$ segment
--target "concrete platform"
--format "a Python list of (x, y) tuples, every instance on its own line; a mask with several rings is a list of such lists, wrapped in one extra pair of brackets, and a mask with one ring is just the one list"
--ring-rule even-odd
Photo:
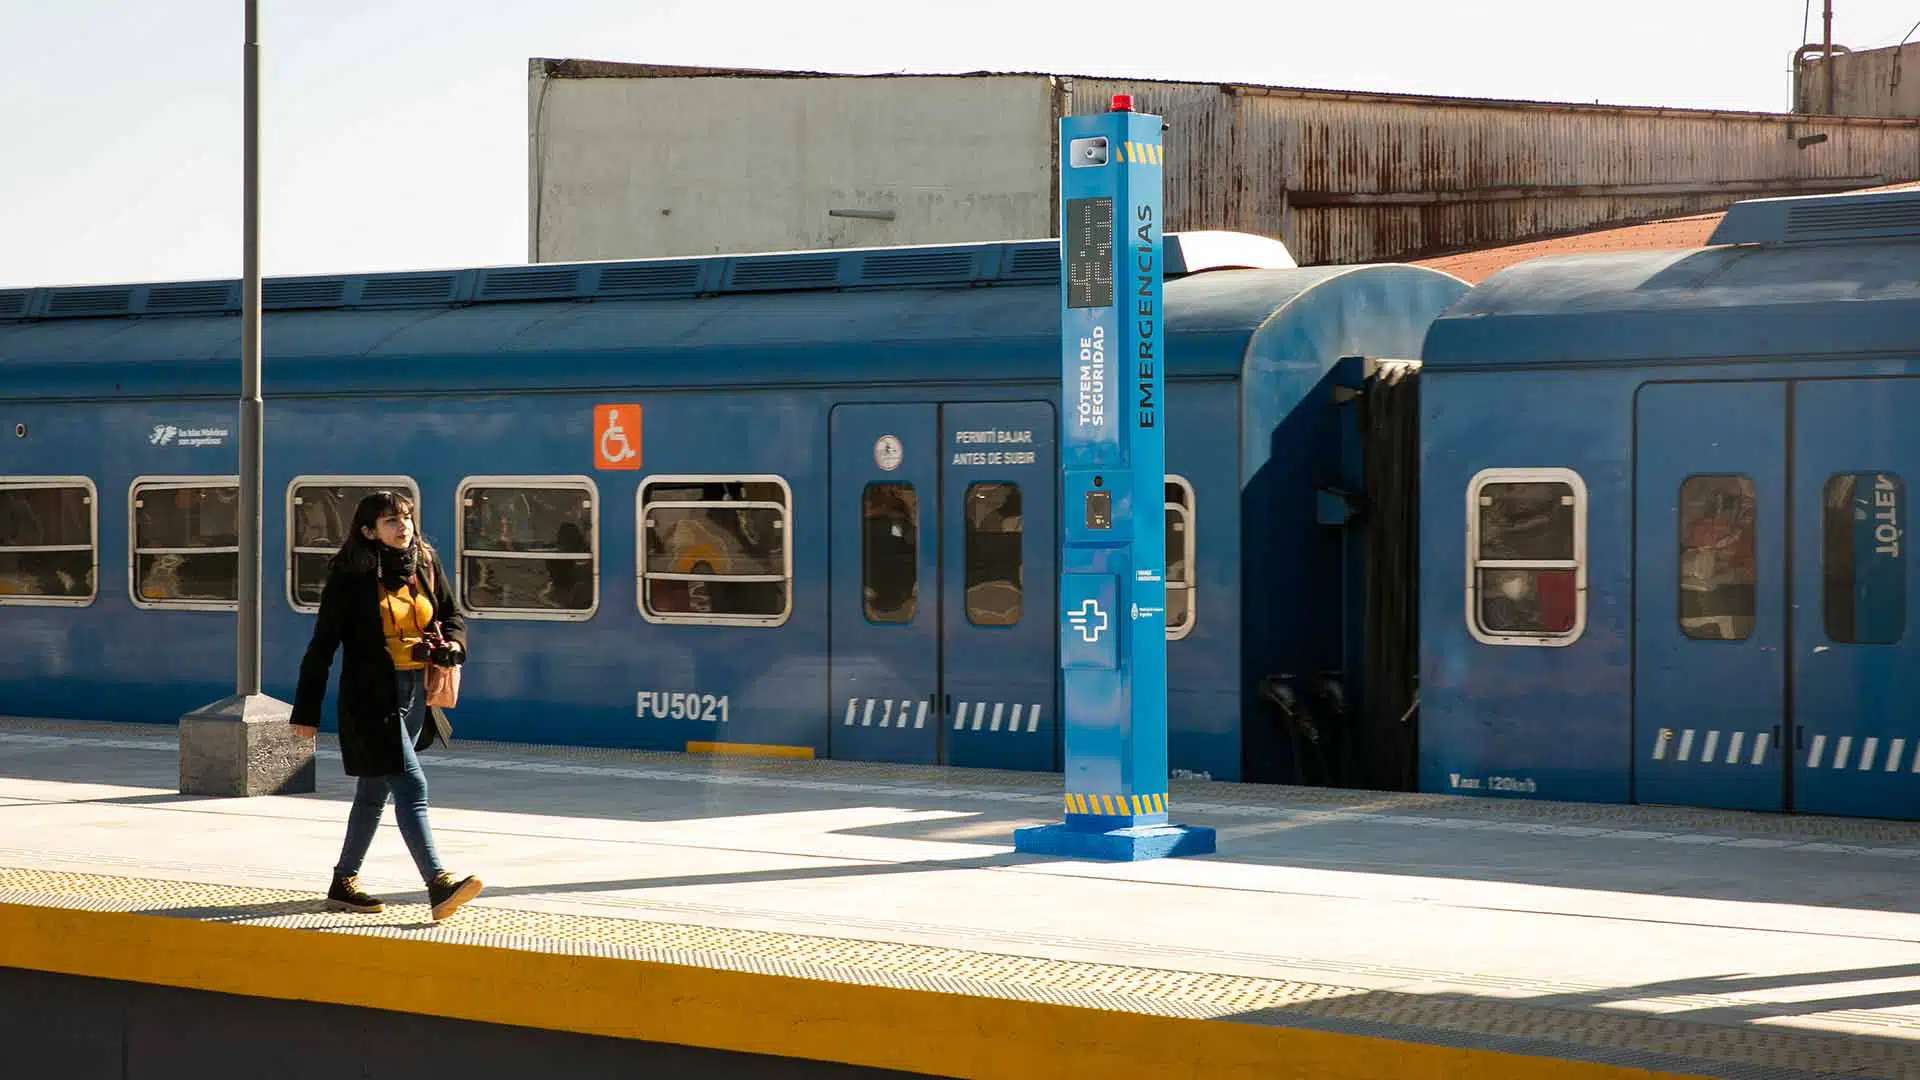
[(1147, 863), (1070, 863), (1014, 853), (1012, 830), (1054, 820), (1061, 789), (1052, 775), (469, 744), (427, 756), (437, 842), (451, 869), (487, 878), (485, 897), (437, 927), (389, 818), (362, 881), (397, 904), (375, 917), (323, 913), (319, 901), (343, 831), (350, 786), (324, 739), (315, 794), (234, 800), (178, 796), (173, 729), (0, 720), (0, 966), (279, 998), (345, 1004), (941, 1075), (1551, 1076), (1920, 1077), (1920, 826), (1902, 823), (1175, 782), (1171, 811), (1218, 831), (1218, 855)]

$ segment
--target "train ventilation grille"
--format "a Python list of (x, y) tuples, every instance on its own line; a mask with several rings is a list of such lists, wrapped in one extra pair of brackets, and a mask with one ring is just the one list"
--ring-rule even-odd
[(668, 294), (689, 294), (697, 291), (701, 273), (701, 264), (693, 262), (682, 262), (625, 266), (603, 269), (596, 294), (603, 295), (638, 296)]
[(738, 260), (732, 265), (728, 283), (732, 288), (747, 290), (798, 289), (828, 287), (838, 282), (839, 257), (828, 256), (805, 258), (754, 258)]
[(1920, 235), (1920, 199), (1898, 202), (1839, 204), (1829, 206), (1809, 205), (1794, 207), (1789, 213), (1785, 231), (1786, 238), (1791, 241)]
[(94, 315), (115, 315), (127, 313), (130, 307), (132, 288), (68, 288), (53, 290), (47, 309), (50, 315), (61, 316)]
[(971, 280), (974, 276), (974, 257), (967, 251), (944, 252), (879, 253), (866, 256), (861, 265), (861, 279), (863, 283), (880, 284), (918, 283)]
[(1014, 251), (1009, 262), (1007, 276), (1017, 278), (1058, 278), (1060, 271), (1059, 251), (1056, 246), (1022, 248)]
[(1708, 240), (1709, 245), (1838, 242), (1913, 237), (1920, 237), (1920, 188), (1820, 196), (1748, 200), (1731, 206)]
[(579, 269), (570, 268), (559, 270), (507, 270), (488, 272), (483, 279), (480, 292), (481, 298), (491, 300), (521, 298), (535, 298), (573, 295), (579, 291), (580, 275)]
[(232, 287), (224, 283), (205, 285), (157, 286), (150, 290), (145, 308), (149, 312), (224, 310), (229, 306)]
[(11, 318), (24, 316), (26, 312), (30, 293), (25, 290), (16, 291), (0, 292), (0, 318)]
[(451, 275), (430, 275), (432, 276), (380, 277), (369, 279), (364, 286), (361, 297), (362, 303), (443, 302), (451, 301), (456, 279)]
[(268, 282), (263, 285), (263, 307), (277, 309), (294, 309), (338, 306), (344, 302), (346, 279), (332, 278), (300, 281)]

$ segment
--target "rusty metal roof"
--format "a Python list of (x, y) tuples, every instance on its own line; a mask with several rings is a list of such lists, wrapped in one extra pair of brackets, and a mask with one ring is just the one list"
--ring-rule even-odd
[[(1531, 260), (1549, 256), (1609, 252), (1703, 249), (1726, 213), (1720, 212), (1664, 219), (1622, 227), (1590, 231), (1572, 235), (1453, 254), (1414, 262), (1418, 265), (1440, 270), (1476, 285), (1504, 269)], [(1868, 188), (1863, 191), (1890, 191), (1920, 189), (1920, 181)]]

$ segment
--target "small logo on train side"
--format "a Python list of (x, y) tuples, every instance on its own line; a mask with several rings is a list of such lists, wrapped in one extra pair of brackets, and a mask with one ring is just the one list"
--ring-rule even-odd
[(603, 404), (595, 406), (595, 468), (601, 470), (639, 470), (642, 466), (642, 410), (638, 404)]
[(877, 467), (883, 471), (892, 472), (899, 468), (903, 460), (903, 445), (896, 436), (889, 434), (880, 437), (876, 442), (874, 448), (874, 459)]
[(224, 427), (184, 428), (173, 425), (153, 425), (149, 438), (150, 445), (161, 447), (222, 447), (231, 436), (231, 429)]

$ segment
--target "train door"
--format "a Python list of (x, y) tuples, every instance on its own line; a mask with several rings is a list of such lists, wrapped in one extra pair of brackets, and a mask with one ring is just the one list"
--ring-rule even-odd
[(1045, 403), (862, 405), (836, 406), (831, 421), (831, 647), (830, 752), (835, 758), (1049, 770), (1056, 765), (1053, 619), (1056, 547), (1053, 413)]
[(943, 705), (950, 700), (945, 762), (962, 766), (1043, 770), (1057, 768), (1055, 591), (1057, 586), (1056, 477), (1053, 409), (1041, 403), (947, 405), (943, 409), (942, 635)]
[(939, 446), (938, 406), (930, 404), (836, 406), (831, 417), (830, 631), (831, 663), (830, 752), (835, 758), (920, 763), (939, 761), (940, 671), (938, 564)]
[(1780, 383), (1652, 384), (1641, 388), (1636, 407), (1634, 584), (1635, 588), (1634, 789), (1637, 802), (1779, 810), (1785, 795), (1785, 645), (1787, 638), (1786, 456), (1788, 387)]
[(1920, 818), (1920, 650), (1910, 618), (1916, 586), (1908, 567), (1908, 486), (1920, 477), (1920, 379), (1802, 381), (1794, 390), (1793, 462), (1795, 619), (1792, 656), (1793, 806), (1802, 812), (1897, 818)]

